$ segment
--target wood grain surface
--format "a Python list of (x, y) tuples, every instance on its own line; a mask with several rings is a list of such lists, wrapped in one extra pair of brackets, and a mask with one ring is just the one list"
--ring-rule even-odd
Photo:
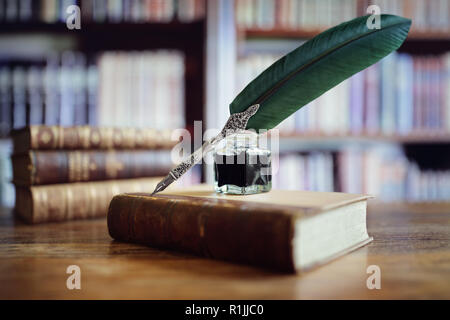
[[(0, 214), (0, 299), (349, 299), (450, 299), (450, 211), (428, 210), (425, 205), (413, 211), (410, 206), (390, 206), (370, 205), (368, 216), (369, 233), (375, 240), (369, 245), (317, 269), (299, 275), (290, 275), (173, 252), (158, 250), (143, 246), (115, 242), (109, 237), (105, 219), (36, 225), (27, 225), (14, 218), (11, 209), (1, 209)], [(81, 269), (81, 290), (67, 290), (66, 285), (68, 265), (78, 265)], [(369, 276), (366, 272), (368, 265), (378, 265), (381, 269), (381, 290), (367, 290), (366, 281)]]

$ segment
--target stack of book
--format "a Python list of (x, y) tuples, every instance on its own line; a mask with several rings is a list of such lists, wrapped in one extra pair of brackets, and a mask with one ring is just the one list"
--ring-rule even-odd
[(170, 149), (178, 142), (171, 139), (172, 130), (160, 131), (149, 129), (97, 128), (87, 126), (73, 127), (45, 126), (32, 126), (13, 132), (13, 153), (12, 157), (13, 181), (16, 187), (16, 212), (29, 223), (69, 220), (105, 216), (109, 202), (114, 194), (126, 192), (151, 192), (161, 177), (167, 174), (172, 167), (171, 154)]

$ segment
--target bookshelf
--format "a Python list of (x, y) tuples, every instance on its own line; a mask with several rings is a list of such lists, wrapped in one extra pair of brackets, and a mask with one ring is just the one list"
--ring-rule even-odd
[[(144, 66), (147, 70), (152, 67), (152, 62), (168, 65), (168, 60), (163, 57), (172, 52), (180, 56), (183, 64), (181, 86), (178, 86), (178, 78), (174, 79), (161, 67), (166, 76), (165, 81), (173, 86), (173, 82), (177, 81), (176, 88), (182, 95), (180, 104), (184, 107), (182, 111), (183, 126), (193, 134), (194, 121), (201, 121), (203, 117), (205, 94), (206, 27), (205, 0), (186, 1), (182, 0), (154, 1), (90, 1), (59, 0), (55, 1), (8, 1), (8, 5), (21, 7), (25, 3), (34, 5), (29, 9), (26, 20), (19, 16), (6, 18), (7, 11), (11, 13), (11, 8), (0, 13), (0, 68), (5, 67), (9, 69), (12, 76), (14, 68), (18, 67), (24, 69), (27, 78), (30, 68), (37, 66), (42, 84), (41, 98), (46, 100), (47, 94), (45, 90), (47, 66), (51, 63), (56, 63), (57, 67), (49, 69), (55, 77), (52, 86), (60, 86), (60, 74), (63, 66), (62, 55), (66, 53), (80, 55), (86, 72), (94, 65), (96, 72), (94, 106), (94, 113), (99, 114), (99, 90), (100, 66), (104, 53), (120, 54), (121, 63), (117, 63), (117, 69), (125, 70), (130, 67)], [(3, 113), (3, 103), (0, 115), (0, 203), (6, 193), (2, 188), (10, 189), (11, 173), (9, 156), (10, 142), (9, 133), (14, 124), (14, 103), (7, 113)], [(137, 109), (141, 110), (140, 126), (151, 126), (156, 122), (159, 128), (171, 128), (171, 124), (180, 122), (172, 121), (174, 108), (170, 107), (158, 107), (156, 115), (142, 109), (154, 110), (154, 99), (147, 103), (141, 101), (139, 106), (133, 105), (132, 100), (130, 109), (117, 112), (119, 122), (122, 115), (126, 117)], [(31, 121), (31, 106), (27, 100), (25, 105), (27, 122), (22, 124), (77, 125), (114, 125), (96, 117), (90, 118), (91, 105), (83, 106), (82, 120), (75, 123), (62, 123), (60, 98), (56, 98), (59, 102), (55, 104), (59, 111), (59, 119), (48, 122), (44, 114), (49, 113), (46, 101), (42, 103), (39, 123)], [(69, 30), (66, 25), (64, 8), (71, 4), (78, 4), (81, 8), (81, 29)], [(76, 74), (71, 71), (65, 73), (65, 82), (75, 80)], [(154, 89), (142, 97), (155, 96), (159, 94)], [(49, 5), (59, 6), (56, 10), (47, 11)], [(8, 93), (13, 96), (12, 84), (8, 85)], [(29, 91), (28, 83), (24, 96), (28, 99)], [(106, 107), (114, 111), (118, 104)], [(129, 126), (125, 119), (121, 126)], [(166, 97), (169, 90), (162, 88)], [(123, 56), (134, 58), (124, 61)], [(122, 92), (120, 104), (125, 100)], [(148, 59), (144, 54), (149, 54), (153, 60)], [(126, 5), (132, 6), (132, 10), (126, 9)], [(91, 83), (85, 83), (86, 91)], [(157, 80), (151, 80), (153, 86)], [(116, 5), (115, 11), (110, 6)], [(165, 117), (158, 117), (163, 112)], [(144, 7), (150, 4), (154, 7)], [(121, 10), (116, 9), (123, 5)], [(82, 93), (87, 96), (91, 93)]]
[[(301, 143), (303, 142), (316, 143), (320, 144), (326, 142), (332, 141), (339, 143), (351, 140), (362, 142), (363, 141), (372, 141), (405, 144), (443, 144), (450, 143), (450, 134), (437, 131), (423, 130), (423, 132), (412, 133), (407, 135), (357, 134), (359, 135), (345, 134), (337, 134), (330, 135), (319, 133), (281, 133), (280, 138)], [(235, 29), (238, 41), (238, 47), (244, 45), (247, 41), (256, 39), (269, 41), (277, 39), (282, 39), (307, 40), (324, 31), (328, 27), (296, 27), (276, 26), (256, 27), (252, 26), (248, 27), (239, 26), (236, 22)], [(435, 54), (444, 53), (450, 51), (450, 27), (446, 29), (441, 28), (437, 30), (418, 29), (413, 27), (409, 34), (407, 39), (398, 51), (414, 54)], [(385, 4), (381, 1), (373, 1), (355, 0), (355, 9), (360, 15), (365, 14), (365, 6), (372, 4)], [(413, 8), (406, 2), (402, 0), (403, 11), (412, 16)], [(239, 10), (239, 0), (235, 0), (235, 5), (237, 6), (236, 11)], [(259, 10), (252, 13), (256, 15), (261, 14)], [(283, 10), (278, 7), (274, 7), (273, 10)], [(392, 13), (390, 12), (384, 12), (382, 7), (382, 13)], [(286, 5), (285, 1), (280, 6)], [(398, 12), (391, 12), (397, 15)], [(235, 13), (239, 17), (239, 12)]]
[[(181, 51), (184, 55), (184, 114), (186, 125), (192, 135), (194, 121), (204, 120), (206, 128), (220, 128), (225, 122), (228, 115), (228, 103), (235, 97), (236, 80), (239, 75), (239, 60), (247, 54), (242, 48), (252, 41), (258, 40), (263, 51), (266, 43), (285, 39), (296, 46), (327, 28), (326, 23), (312, 18), (308, 21), (308, 25), (276, 25), (269, 28), (251, 24), (244, 27), (239, 23), (240, 15), (234, 10), (239, 10), (240, 0), (218, 0), (207, 3), (206, 16), (190, 21), (179, 19), (176, 15), (170, 20), (163, 22), (153, 21), (134, 21), (130, 19), (119, 22), (112, 22), (105, 18), (97, 22), (93, 19), (82, 19), (82, 30), (68, 30), (60, 19), (52, 23), (45, 23), (33, 18), (30, 22), (1, 22), (0, 38), (12, 37), (19, 41), (26, 42), (29, 36), (38, 36), (46, 39), (63, 38), (67, 40), (69, 48), (84, 53), (89, 61), (95, 63), (99, 54), (106, 51), (121, 51), (129, 53), (163, 48)], [(376, 133), (356, 133), (310, 130), (282, 132), (280, 144), (282, 153), (304, 153), (321, 151), (332, 152), (333, 157), (342, 150), (350, 146), (362, 149), (383, 146), (401, 149), (408, 159), (416, 161), (427, 170), (434, 168), (434, 164), (425, 159), (428, 152), (439, 155), (450, 145), (450, 130), (433, 130), (429, 128), (421, 131), (411, 131), (406, 134)], [(450, 31), (439, 25), (432, 28), (425, 28), (424, 23), (431, 23), (418, 16), (419, 22), (398, 52), (411, 55), (442, 55), (450, 51)], [(333, 24), (364, 14), (364, 7), (370, 2), (358, 0), (343, 0), (346, 4), (335, 18)], [(324, 9), (329, 17), (334, 19), (327, 7), (320, 7), (321, 10), (309, 8), (306, 12), (312, 12), (311, 16)], [(278, 0), (281, 7), (289, 3), (307, 3), (302, 0)], [(407, 16), (411, 14), (411, 8), (408, 1), (397, 1), (404, 4)], [(276, 49), (287, 50), (277, 41)], [(391, 2), (379, 1), (383, 8)], [(85, 4), (91, 1), (82, 2), (82, 17)], [(257, 3), (272, 3), (271, 1), (262, 0)], [(387, 7), (387, 12), (399, 9)], [(423, 152), (424, 146), (433, 150)], [(316, 1), (323, 6), (324, 1)], [(205, 172), (213, 172), (209, 167)], [(438, 23), (445, 20), (440, 17)], [(351, 8), (346, 6), (352, 2)], [(42, 59), (42, 55), (35, 59)], [(439, 164), (439, 171), (443, 167)]]
[[(321, 170), (336, 177), (332, 183), (335, 191), (358, 192), (372, 193), (370, 185), (367, 181), (377, 175), (381, 177), (377, 183), (390, 182), (381, 188), (384, 200), (398, 205), (416, 203), (426, 205), (435, 202), (426, 199), (437, 197), (445, 203), (450, 203), (450, 197), (440, 196), (434, 191), (427, 192), (435, 187), (436, 181), (448, 179), (437, 177), (450, 172), (450, 157), (447, 150), (450, 145), (450, 131), (446, 128), (427, 125), (421, 128), (412, 128), (398, 133), (391, 127), (386, 130), (381, 125), (375, 130), (368, 128), (346, 129), (345, 125), (337, 130), (327, 127), (331, 122), (319, 117), (329, 112), (320, 111), (312, 114), (312, 120), (322, 122), (322, 129), (297, 120), (281, 124), (279, 128), (280, 168), (285, 171), (285, 178), (291, 181), (291, 187), (298, 188), (299, 184), (293, 185), (289, 176), (307, 176), (300, 188), (318, 188), (307, 184), (309, 179), (315, 179), (314, 170)], [(236, 71), (248, 68), (253, 76), (268, 66), (278, 58), (331, 26), (358, 16), (365, 15), (367, 6), (373, 4), (379, 5), (382, 13), (388, 13), (411, 17), (413, 21), (413, 26), (405, 42), (398, 50), (400, 56), (421, 57), (427, 58), (447, 55), (450, 50), (450, 26), (447, 18), (449, 1), (440, 3), (441, 7), (436, 4), (425, 4), (402, 0), (394, 1), (339, 0), (332, 4), (319, 1), (311, 2), (302, 0), (280, 1), (273, 7), (271, 1), (263, 1), (252, 5), (247, 1), (235, 0), (236, 19), (234, 26), (238, 54), (235, 61)], [(245, 80), (237, 81), (237, 92), (251, 79), (244, 74)], [(373, 172), (373, 162), (385, 162), (378, 171)], [(316, 105), (296, 113), (295, 118), (300, 113), (309, 113)], [(347, 181), (342, 181), (346, 173), (352, 177)], [(434, 12), (433, 16), (425, 16), (422, 12)], [(352, 110), (349, 105), (347, 111), (351, 119)], [(310, 172), (307, 168), (310, 164), (316, 168)], [(338, 95), (332, 99), (328, 98), (328, 102), (337, 101)], [(308, 126), (298, 131), (298, 124)], [(365, 110), (367, 100), (364, 101), (361, 108)], [(371, 157), (378, 153), (374, 161)], [(396, 193), (399, 197), (389, 197)], [(389, 150), (380, 152), (370, 150)], [(314, 163), (315, 156), (320, 159)], [(352, 170), (359, 173), (350, 174)], [(441, 103), (445, 103), (445, 96)]]
[[(280, 139), (289, 141), (289, 145), (298, 143), (303, 150), (305, 141), (310, 146), (316, 146), (320, 148), (324, 145), (334, 145), (337, 147), (347, 142), (368, 143), (377, 142), (394, 143), (411, 145), (414, 144), (450, 144), (450, 133), (440, 130), (417, 130), (417, 132), (409, 133), (405, 135), (367, 134), (368, 133), (356, 134), (343, 134), (341, 133), (329, 134), (310, 132), (281, 132)], [(434, 31), (412, 30), (404, 44), (397, 50), (402, 53), (408, 53), (412, 55), (433, 55), (446, 53), (450, 51), (450, 31)], [(326, 30), (326, 28), (300, 29), (276, 28), (243, 28), (236, 27), (236, 31), (238, 42), (238, 46), (244, 47), (247, 41), (257, 40), (271, 42), (269, 41), (284, 39), (305, 41)], [(292, 152), (292, 147), (288, 149)]]
[(105, 23), (99, 24), (91, 22), (83, 25), (81, 30), (68, 30), (65, 24), (61, 23), (50, 24), (42, 23), (6, 23), (1, 25), (0, 32), (0, 38), (4, 35), (14, 35), (18, 40), (23, 36), (37, 34), (49, 37), (60, 35), (70, 38), (76, 43), (74, 50), (84, 53), (90, 59), (95, 59), (98, 54), (105, 51), (126, 51), (131, 52), (136, 51), (158, 49), (175, 49), (183, 52), (185, 59), (185, 119), (189, 130), (193, 132), (193, 124), (195, 120), (202, 120), (203, 116), (205, 57), (204, 49), (205, 43), (205, 19), (192, 22), (184, 22), (176, 21), (164, 23)]

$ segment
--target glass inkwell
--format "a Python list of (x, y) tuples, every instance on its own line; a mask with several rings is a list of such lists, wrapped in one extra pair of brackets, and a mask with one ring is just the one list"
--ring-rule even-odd
[(271, 167), (271, 151), (259, 147), (258, 135), (254, 132), (250, 131), (241, 131), (241, 132), (229, 135), (217, 143), (213, 153), (214, 163), (215, 191), (220, 193), (245, 195), (246, 194), (252, 194), (270, 191), (272, 186)]

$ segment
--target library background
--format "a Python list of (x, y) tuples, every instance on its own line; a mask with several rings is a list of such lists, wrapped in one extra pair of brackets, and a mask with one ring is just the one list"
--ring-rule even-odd
[[(11, 131), (32, 124), (71, 126), (82, 125), (166, 129), (186, 128), (193, 133), (194, 121), (203, 121), (203, 129), (222, 127), (229, 115), (228, 105), (244, 86), (277, 59), (328, 27), (364, 14), (369, 5), (377, 4), (383, 13), (390, 13), (412, 18), (414, 24), (402, 48), (375, 65), (357, 74), (303, 108), (280, 125), (280, 143), (279, 170), (273, 178), (274, 188), (373, 194), (381, 204), (435, 205), (450, 204), (450, 0), (405, 0), (401, 1), (327, 0), (216, 0), (212, 1), (194, 0), (40, 0), (0, 0), (0, 200), (2, 206), (14, 207), (15, 190), (13, 184)], [(211, 180), (211, 168), (198, 166), (180, 182), (187, 185)], [(81, 29), (69, 30), (66, 25), (67, 7), (73, 4), (81, 7)], [(161, 153), (157, 156), (167, 160), (167, 154)], [(155, 158), (155, 165), (165, 161)]]

